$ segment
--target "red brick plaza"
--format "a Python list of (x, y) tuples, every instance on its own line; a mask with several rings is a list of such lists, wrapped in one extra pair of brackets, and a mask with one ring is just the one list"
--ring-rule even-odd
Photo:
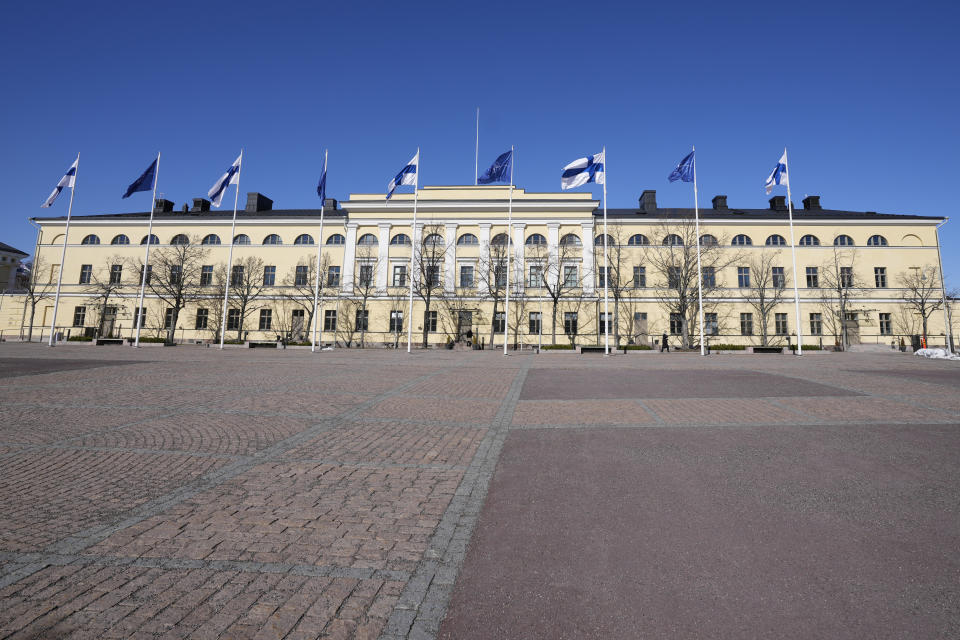
[(615, 356), (484, 352), (347, 350), (333, 352), (143, 348), (1, 344), (0, 363), (0, 638), (768, 638), (960, 638), (960, 365), (899, 354), (715, 355), (636, 353)]

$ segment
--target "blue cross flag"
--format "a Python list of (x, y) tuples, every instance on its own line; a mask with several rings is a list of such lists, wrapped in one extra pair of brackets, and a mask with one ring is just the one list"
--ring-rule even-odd
[(604, 157), (605, 151), (601, 153), (577, 159), (564, 167), (561, 179), (561, 186), (562, 190), (574, 188), (592, 182), (603, 185), (605, 179), (604, 166), (605, 161)]
[(41, 206), (43, 208), (47, 208), (51, 206), (65, 187), (74, 187), (79, 158), (78, 157), (55, 188), (48, 198)]
[(242, 153), (214, 185), (208, 192), (208, 196), (211, 200), (211, 204), (218, 208), (221, 204), (222, 198), (229, 185), (234, 184), (239, 184), (239, 175), (242, 158)]
[(391, 198), (396, 188), (401, 185), (417, 185), (417, 175), (419, 159), (419, 151), (415, 155), (388, 184), (388, 191), (386, 197), (387, 201)]
[(775, 185), (788, 185), (787, 155), (785, 150), (783, 155), (774, 169), (768, 177), (765, 183), (766, 194), (770, 194)]

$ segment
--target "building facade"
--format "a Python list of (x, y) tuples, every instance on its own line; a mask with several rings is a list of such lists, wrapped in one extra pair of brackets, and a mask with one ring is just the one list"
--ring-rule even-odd
[[(609, 209), (604, 262), (603, 211), (589, 193), (532, 193), (515, 187), (512, 197), (512, 230), (507, 225), (510, 188), (502, 186), (423, 187), (417, 194), (417, 227), (412, 227), (414, 194), (352, 194), (346, 202), (326, 201), (321, 232), (319, 210), (275, 210), (270, 199), (253, 192), (232, 230), (232, 210), (212, 211), (203, 199), (177, 212), (169, 201), (157, 200), (151, 241), (148, 237), (148, 213), (76, 216), (71, 219), (56, 330), (64, 335), (132, 337), (139, 317), (146, 337), (172, 336), (178, 341), (217, 340), (223, 323), (227, 340), (271, 341), (279, 336), (309, 342), (319, 250), (321, 296), (316, 327), (321, 344), (380, 346), (404, 345), (411, 316), (415, 344), (439, 345), (468, 341), (502, 346), (505, 325), (511, 344), (602, 344), (607, 321), (612, 343), (657, 346), (665, 333), (673, 346), (699, 343), (697, 244), (703, 284), (703, 330), (712, 345), (795, 345), (798, 338), (793, 281), (797, 278), (804, 345), (894, 344), (925, 332), (930, 344), (946, 343), (937, 230), (944, 218), (822, 209), (817, 196), (809, 196), (794, 213), (795, 273), (785, 198), (773, 197), (767, 209), (734, 209), (720, 195), (700, 215), (698, 235), (692, 209), (658, 208), (654, 191), (644, 191), (635, 209)], [(56, 283), (66, 218), (34, 218), (39, 229), (35, 280)], [(23, 300), (4, 309), (4, 332), (9, 335), (26, 317)], [(36, 325), (49, 335), (54, 303), (51, 296), (37, 302)], [(151, 250), (144, 305), (137, 304), (147, 241)], [(226, 314), (222, 303), (225, 282), (231, 282)], [(414, 276), (413, 314), (409, 310), (410, 274)]]

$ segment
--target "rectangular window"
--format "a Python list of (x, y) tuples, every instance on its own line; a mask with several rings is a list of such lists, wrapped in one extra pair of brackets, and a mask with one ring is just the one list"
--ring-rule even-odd
[(437, 311), (429, 311), (425, 317), (425, 324), (427, 328), (428, 332), (437, 332)]
[(110, 284), (120, 284), (122, 280), (122, 265), (118, 264), (113, 264), (115, 265), (111, 265), (110, 272)]
[(327, 279), (327, 287), (338, 287), (340, 284), (340, 266), (331, 266), (328, 268)]
[(784, 336), (788, 334), (788, 326), (787, 317), (788, 317), (786, 313), (775, 313), (775, 331), (776, 335)]
[(198, 308), (196, 312), (195, 329), (200, 330), (208, 328), (208, 309), (204, 308)]
[(272, 324), (272, 309), (266, 308), (260, 310), (259, 319), (259, 331), (267, 331), (271, 330)]
[(499, 288), (505, 288), (507, 283), (506, 264), (502, 263), (495, 266), (494, 271), (495, 282), (495, 286)]
[(392, 285), (396, 287), (401, 287), (406, 286), (407, 265), (394, 265), (393, 270)]
[(542, 321), (542, 317), (540, 312), (529, 312), (529, 333), (532, 334), (538, 335), (541, 333)]
[(810, 313), (810, 331), (811, 335), (822, 335), (822, 317), (820, 313)]
[(232, 267), (231, 274), (230, 285), (234, 287), (240, 285), (243, 280), (244, 276), (244, 267), (241, 265), (235, 265)]
[(336, 330), (337, 318), (337, 314), (336, 310), (326, 310), (324, 313), (324, 322), (323, 327), (324, 331), (332, 331)]
[(304, 309), (293, 309), (291, 315), (291, 328), (294, 335), (298, 335), (307, 329), (305, 322), (306, 318), (306, 314)]
[(748, 312), (749, 313), (740, 313), (740, 321), (741, 335), (748, 336), (753, 334), (753, 314)]
[(73, 327), (83, 327), (85, 323), (86, 306), (75, 306), (74, 310), (73, 323)]
[(703, 267), (703, 286), (708, 287), (717, 287), (717, 271), (712, 267)]
[(614, 329), (612, 319), (612, 313), (607, 313), (601, 312), (600, 315), (598, 325), (598, 330), (600, 335), (614, 334)]
[(668, 267), (668, 288), (679, 289), (680, 287), (680, 271), (679, 267), (673, 266)]
[(180, 285), (182, 278), (182, 272), (183, 270), (181, 265), (173, 265), (170, 269), (170, 279), (169, 281), (171, 285)]
[(840, 285), (844, 288), (848, 288), (853, 287), (853, 276), (852, 267), (840, 267)]
[(818, 267), (806, 267), (805, 271), (806, 273), (806, 288), (815, 288), (819, 287), (818, 272)]
[(355, 326), (357, 331), (367, 331), (368, 329), (369, 310), (361, 309), (357, 309), (355, 315)]
[(564, 266), (564, 286), (568, 288), (573, 288), (577, 287), (577, 267), (573, 265)]
[(440, 269), (439, 265), (427, 265), (425, 272), (425, 285), (430, 288), (438, 287), (442, 282), (440, 276)]
[(564, 331), (567, 336), (576, 336), (578, 333), (578, 316), (577, 312), (564, 312)]
[(543, 286), (542, 273), (542, 265), (537, 264), (535, 265), (530, 265), (528, 275), (528, 287), (533, 288), (539, 288)]
[(646, 281), (646, 273), (645, 266), (633, 266), (633, 288), (644, 288), (647, 286)]
[[(268, 265), (270, 266), (264, 266), (263, 279), (263, 286), (275, 286), (276, 266)], [(297, 268), (299, 272), (299, 267), (297, 267)]]
[(704, 315), (704, 330), (707, 335), (719, 335), (718, 313), (713, 312), (706, 312)]
[(81, 266), (80, 276), (79, 280), (79, 284), (88, 284), (91, 282), (92, 272), (92, 265), (85, 264)]
[(737, 267), (738, 277), (738, 287), (743, 288), (750, 288), (750, 267)]
[(605, 287), (607, 279), (608, 267), (598, 267), (597, 272), (597, 287)]
[(304, 286), (308, 285), (309, 269), (309, 265), (298, 265), (295, 267), (295, 271), (294, 286)]
[(241, 323), (240, 310), (238, 309), (232, 308), (228, 309), (227, 324), (227, 330), (241, 330)]
[(400, 333), (403, 329), (403, 311), (397, 310), (390, 311), (389, 331), (393, 333)]
[(785, 272), (784, 267), (778, 267), (774, 266), (776, 267), (772, 267), (772, 283), (774, 288), (780, 289), (785, 288)]
[(359, 268), (359, 277), (358, 282), (360, 287), (367, 288), (373, 286), (374, 268), (372, 264), (361, 264)]
[(669, 322), (669, 330), (672, 335), (678, 335), (682, 334), (683, 324), (683, 319), (681, 314), (677, 313), (670, 313)]
[(494, 333), (500, 333), (504, 332), (505, 328), (505, 312), (498, 312), (494, 315), (493, 322), (493, 329)]
[(163, 329), (168, 330), (172, 328), (174, 323), (174, 309), (168, 306), (165, 311)]
[(874, 270), (875, 280), (875, 284), (876, 288), (887, 288), (887, 276), (886, 267), (875, 267)]
[(474, 267), (467, 265), (461, 265), (460, 270), (460, 288), (474, 288)]
[(146, 270), (146, 277), (144, 281), (144, 275), (143, 268), (141, 265), (138, 276), (138, 280), (146, 284), (150, 284), (152, 276), (152, 265), (147, 265)]
[(879, 313), (879, 329), (881, 335), (893, 335), (893, 329), (891, 315), (890, 313)]
[(139, 327), (142, 328), (146, 321), (146, 309), (142, 307), (140, 308), (135, 308), (134, 310), (133, 327), (135, 328)]
[(200, 286), (208, 286), (213, 284), (213, 265), (204, 265), (201, 267)]

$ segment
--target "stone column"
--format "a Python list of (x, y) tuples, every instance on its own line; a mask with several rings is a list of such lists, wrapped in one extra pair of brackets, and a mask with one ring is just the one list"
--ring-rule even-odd
[(547, 230), (548, 263), (543, 265), (544, 271), (544, 277), (549, 280), (552, 287), (562, 275), (562, 265), (556, 264), (558, 260), (559, 230), (559, 223), (547, 223)]
[(390, 268), (389, 255), (389, 247), (391, 223), (379, 223), (378, 249), (376, 281), (376, 287), (379, 294), (385, 292), (387, 287)]
[(356, 254), (357, 232), (358, 224), (353, 222), (349, 222), (345, 225), (346, 235), (344, 250), (344, 258), (342, 268), (342, 279), (341, 277), (342, 291), (345, 293), (353, 293), (353, 288)]
[(525, 223), (514, 223), (514, 236), (513, 240), (514, 244), (514, 263), (513, 268), (519, 277), (514, 276), (515, 280), (519, 285), (519, 291), (522, 292), (525, 288), (526, 284), (525, 261)]
[(456, 246), (458, 223), (448, 223), (445, 226), (444, 240), (446, 245), (444, 268), (444, 291), (448, 293), (453, 293), (456, 281)]
[(478, 238), (481, 251), (486, 250), (485, 248), (489, 246), (491, 225), (490, 223), (479, 223), (478, 225), (480, 233)]
[(594, 259), (594, 225), (592, 221), (588, 223), (582, 223), (582, 240), (583, 244), (582, 257), (582, 267), (583, 271), (581, 275), (583, 284), (582, 288), (585, 295), (592, 295), (595, 290), (596, 277)]

